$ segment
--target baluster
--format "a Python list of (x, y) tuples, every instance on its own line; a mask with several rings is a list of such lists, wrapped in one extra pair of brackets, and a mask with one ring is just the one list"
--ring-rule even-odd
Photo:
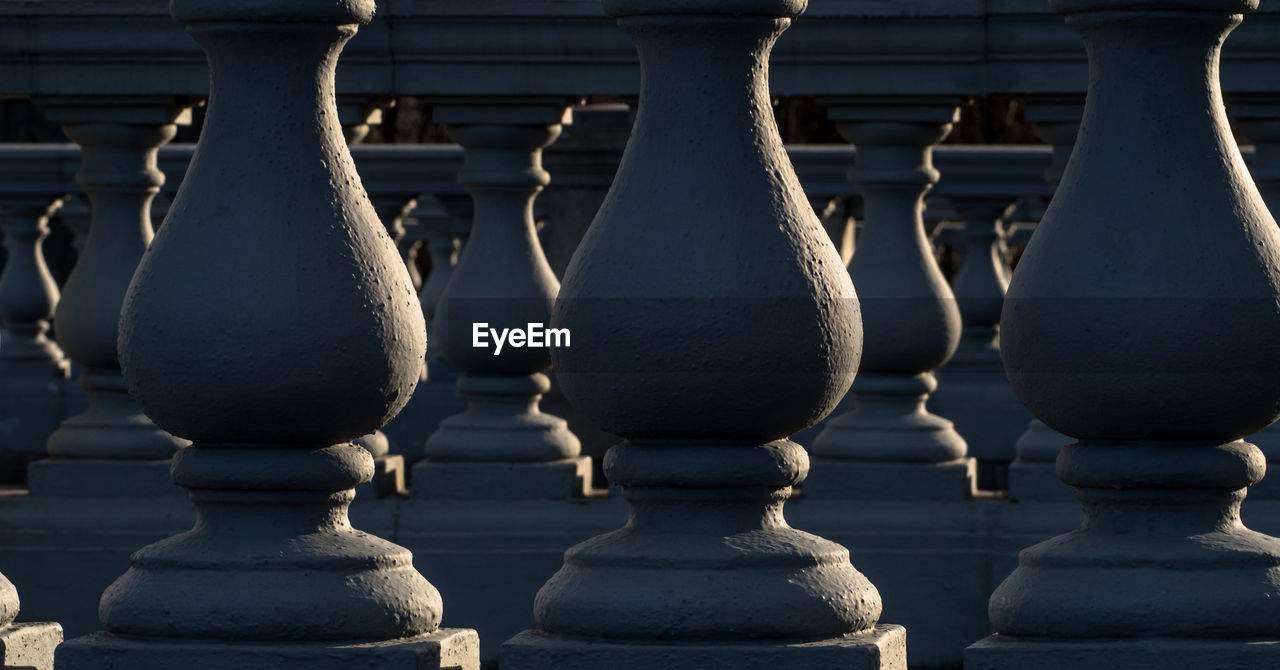
[(87, 241), (90, 225), (91, 209), (85, 196), (81, 194), (73, 194), (65, 198), (62, 205), (57, 211), (57, 217), (72, 234), (72, 247), (78, 256), (82, 254)]
[(427, 252), (426, 245), (426, 234), (416, 216), (417, 212), (421, 211), (416, 201), (415, 207), (401, 218), (401, 224), (405, 231), (404, 235), (397, 241), (397, 248), (404, 263), (409, 271), (412, 284), (419, 293), (421, 303), (421, 286), (426, 281), (418, 266), (422, 253)]
[(0, 455), (0, 481), (21, 482), (25, 478), (29, 463), (45, 455), (45, 441), (59, 418), (59, 407), (69, 366), (60, 348), (48, 335), (50, 321), (59, 297), (59, 291), (46, 265), (41, 244), (48, 233), (48, 218), (61, 204), (63, 198), (37, 195), (6, 194), (0, 197), (0, 225), (7, 254), (0, 280), (0, 394), (4, 401), (0, 406), (4, 445)]
[[(406, 233), (402, 220), (417, 204), (417, 194), (410, 182), (399, 175), (395, 169), (404, 165), (400, 150), (385, 145), (357, 148), (353, 153), (375, 211), (399, 252), (400, 244)], [(358, 487), (357, 492), (358, 497), (383, 497), (404, 495), (407, 491), (405, 487), (405, 465), (403, 456), (391, 453), (392, 444), (383, 429), (357, 439), (355, 443), (369, 451), (375, 462), (375, 475), (369, 486)], [(368, 131), (357, 132), (350, 126), (344, 125), (349, 148), (353, 135), (364, 136)], [(368, 116), (368, 124), (381, 122), (380, 110), (376, 115)]]
[[(1062, 484), (1056, 473), (1056, 459), (1062, 448), (1075, 440), (1051, 428), (1039, 419), (1033, 418), (1015, 444), (1015, 460), (1010, 464), (1009, 493), (1013, 499), (1022, 500), (1038, 499), (1057, 500), (1069, 500), (1074, 498), (1073, 489)], [(1039, 138), (1052, 146), (1052, 161), (1045, 173), (1045, 179), (1056, 191), (1061, 181), (1078, 135), (1084, 101), (1081, 96), (1065, 96), (1053, 98), (1034, 98), (1026, 104), (1026, 118)]]
[(1001, 320), (1001, 350), (1014, 390), (1036, 417), (1079, 441), (1063, 448), (1056, 467), (1084, 505), (1082, 527), (1020, 552), (1018, 568), (992, 593), (989, 617), (997, 634), (968, 649), (965, 666), (971, 670), (1041, 668), (1259, 668), (1280, 666), (1280, 540), (1246, 529), (1239, 518), (1246, 487), (1261, 479), (1266, 463), (1260, 450), (1241, 439), (1274, 421), (1280, 408), (1280, 233), (1248, 174), (1228, 126), (1217, 79), (1223, 37), (1258, 3), (1251, 0), (1051, 0), (1051, 4), (1084, 39), (1089, 55), (1089, 91), (1078, 140), (1059, 189), (1013, 277)]
[(170, 10), (207, 52), (210, 70), (210, 105), (198, 149), (168, 216), (134, 275), (120, 317), (120, 361), (131, 393), (156, 424), (194, 442), (174, 456), (173, 480), (187, 489), (198, 514), (195, 528), (135, 552), (131, 568), (104, 592), (99, 611), (106, 632), (64, 643), (57, 650), (58, 669), (170, 666), (199, 669), (289, 667), (325, 670), (356, 667), (478, 669), (476, 633), (440, 627), (440, 594), (416, 571), (409, 551), (350, 527), (347, 511), (355, 486), (372, 479), (373, 458), (349, 440), (374, 431), (404, 406), (418, 381), (426, 345), (421, 310), (403, 265), (361, 186), (339, 125), (332, 87), (338, 51), (376, 9), (373, 0), (302, 4), (289, 0), (258, 0), (252, 4), (175, 0)]
[[(439, 216), (421, 217), (418, 225), (422, 227), (426, 238), (425, 247), (431, 259), (430, 269), (419, 294), (429, 335), (429, 346), (431, 337), (435, 330), (435, 315), (438, 303), (446, 285), (452, 276), (459, 254), (459, 242), (454, 230), (455, 222), (442, 210)], [(428, 364), (431, 364), (431, 347), (428, 346)]]
[(0, 201), (0, 206), (4, 211), (3, 228), (7, 257), (3, 272), (0, 276), (0, 320), (4, 321), (0, 334), (0, 367), (7, 376), (24, 376), (43, 380), (65, 377), (68, 364), (60, 348), (46, 335), (60, 295), (45, 263), (41, 243), (48, 234), (48, 218), (61, 205), (62, 197), (4, 195)]
[(413, 467), (414, 497), (449, 497), (560, 498), (583, 495), (591, 489), (590, 458), (580, 455), (580, 444), (563, 419), (540, 411), (539, 400), (549, 389), (550, 336), (544, 331), (547, 347), (522, 346), (511, 339), (499, 350), (498, 334), (546, 326), (558, 286), (537, 240), (533, 217), (533, 199), (550, 180), (540, 161), (541, 151), (557, 137), (568, 114), (562, 100), (521, 100), (508, 105), (490, 102), (438, 101), (433, 116), (464, 149), (465, 163), (458, 180), (470, 192), (475, 207), (471, 235), (435, 310), (437, 341), (451, 365), (459, 370), (458, 388), (469, 401), (465, 412), (445, 419), (426, 442), (426, 459)]
[(951, 422), (925, 410), (925, 400), (937, 385), (932, 373), (955, 351), (961, 332), (960, 315), (953, 296), (934, 259), (922, 220), (923, 197), (939, 177), (932, 165), (932, 148), (946, 136), (958, 112), (954, 102), (853, 105), (830, 100), (828, 113), (845, 139), (857, 146), (857, 158), (848, 176), (865, 201), (865, 217), (859, 252), (853, 257), (848, 270), (859, 292), (864, 332), (862, 363), (852, 389), (853, 410), (829, 421), (810, 447), (816, 468), (805, 484), (805, 496), (886, 499), (964, 499), (972, 493), (975, 464)]
[(49, 459), (32, 464), (29, 473), (32, 495), (116, 496), (139, 497), (183, 493), (171, 480), (168, 469), (175, 450), (190, 443), (169, 434), (150, 421), (127, 392), (117, 354), (117, 332), (121, 305), (134, 272), (153, 235), (150, 207), (165, 178), (156, 163), (158, 149), (174, 136), (177, 124), (189, 121), (188, 109), (168, 99), (110, 100), (83, 99), (46, 102), (46, 116), (62, 126), (65, 134), (82, 148), (82, 165), (76, 177), (89, 201), (91, 212), (87, 241), (59, 301), (55, 319), (59, 342), (70, 357), (83, 368), (78, 381), (89, 402), (86, 410), (63, 421), (48, 439)]
[[(1244, 95), (1231, 99), (1228, 112), (1241, 136), (1254, 144), (1255, 152), (1249, 169), (1259, 191), (1273, 216), (1280, 212), (1280, 96)], [(1280, 499), (1280, 474), (1274, 474), (1280, 471), (1280, 421), (1248, 437), (1247, 441), (1253, 443), (1263, 452), (1272, 475), (1251, 487), (1250, 494), (1255, 499)]]
[(977, 485), (984, 490), (1007, 489), (1008, 464), (1014, 459), (1015, 443), (1030, 419), (1010, 389), (1001, 363), (998, 345), (998, 325), (1002, 301), (1009, 279), (1002, 252), (1003, 217), (1016, 198), (1006, 194), (976, 192), (965, 194), (954, 194), (949, 197), (963, 225), (963, 257), (952, 284), (963, 324), (960, 342), (949, 362), (937, 372), (938, 390), (932, 397), (931, 410), (951, 420), (968, 444), (968, 453), (978, 460)]
[(628, 526), (580, 544), (566, 552), (564, 567), (540, 590), (533, 609), (539, 630), (525, 632), (505, 644), (501, 665), (506, 670), (582, 667), (623, 669), (776, 667), (906, 668), (901, 627), (875, 625), (881, 609), (878, 592), (849, 562), (845, 548), (786, 525), (782, 506), (809, 467), (805, 451), (785, 437), (813, 423), (833, 408), (852, 380), (862, 343), (854, 286), (800, 187), (776, 131), (769, 104), (767, 56), (774, 40), (806, 6), (799, 1), (607, 0), (604, 7), (637, 44), (643, 68), (637, 123), (612, 189), (567, 270), (552, 322), (573, 334), (573, 347), (552, 350), (565, 396), (604, 429), (627, 439), (608, 453), (606, 471), (632, 505)]

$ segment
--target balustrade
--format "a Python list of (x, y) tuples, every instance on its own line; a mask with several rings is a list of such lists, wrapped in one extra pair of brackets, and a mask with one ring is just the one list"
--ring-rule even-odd
[[(1090, 140), (1043, 226), (1000, 214), (1020, 197), (1048, 199), (1074, 145), (1086, 81), (1085, 50), (1045, 0), (814, 2), (773, 50), (772, 93), (826, 100), (853, 146), (787, 146), (806, 193), (796, 193), (760, 91), (765, 72), (707, 102), (754, 65), (741, 58), (804, 4), (796, 0), (605, 0), (640, 45), (648, 78), (639, 131), (613, 193), (567, 275), (559, 319), (574, 324), (571, 347), (553, 357), (586, 421), (540, 395), (552, 356), (472, 357), (470, 324), (427, 341), (428, 376), (373, 450), (430, 458), (412, 483), (414, 499), (361, 500), (352, 512), (359, 526), (409, 546), (451, 603), (451, 623), (479, 627), (491, 664), (504, 637), (533, 626), (507, 649), (511, 667), (748, 664), (860, 664), (857, 642), (878, 634), (893, 668), (901, 632), (879, 626), (871, 590), (837, 546), (786, 528), (780, 505), (807, 466), (783, 434), (802, 444), (890, 380), (921, 380), (872, 432), (951, 434), (969, 444), (943, 489), (880, 476), (854, 487), (834, 453), (815, 443), (813, 472), (787, 518), (856, 549), (857, 564), (885, 595), (884, 618), (909, 625), (913, 665), (948, 666), (984, 631), (989, 583), (1013, 566), (1013, 551), (1071, 525), (1070, 489), (1052, 474), (1059, 450), (1105, 420), (1128, 431), (1093, 431), (1063, 453), (1064, 475), (1086, 500), (1086, 528), (1032, 551), (992, 604), (998, 635), (973, 649), (973, 667), (1077, 667), (1160, 665), (1268, 664), (1266, 643), (1245, 649), (1221, 631), (1272, 637), (1263, 569), (1274, 570), (1272, 542), (1235, 526), (1236, 488), (1258, 478), (1259, 458), (1238, 442), (1249, 398), (1274, 400), (1269, 379), (1214, 383), (1262, 370), (1274, 324), (1248, 305), (1276, 297), (1270, 284), (1219, 315), (1221, 330), (1205, 335), (1213, 301), (1262, 272), (1239, 239), (1242, 230), (1275, 255), (1227, 142), (1164, 113), (1202, 84), (1203, 54), (1139, 79), (1166, 82), (1158, 104), (1127, 80), (1124, 103), (1092, 100), (1094, 133), (1124, 121), (1131, 131)], [(190, 658), (194, 667), (270, 664), (285, 639), (297, 664), (384, 663), (391, 647), (430, 657), (433, 643), (473, 668), (474, 637), (435, 629), (440, 605), (401, 550), (348, 530), (343, 490), (367, 474), (365, 457), (342, 445), (394, 414), (420, 365), (414, 321), (436, 327), (436, 308), (518, 301), (546, 323), (556, 283), (612, 176), (631, 115), (623, 106), (585, 111), (538, 164), (570, 105), (585, 96), (635, 102), (640, 58), (598, 0), (385, 3), (348, 46), (322, 117), (299, 105), (318, 96), (280, 71), (331, 42), (369, 1), (287, 11), (279, 0), (256, 3), (250, 21), (203, 20), (231, 2), (178, 0), (199, 39), (259, 54), (222, 56), (259, 76), (254, 97), (228, 108), (249, 84), (216, 69), (219, 96), (201, 152), (140, 279), (125, 348), (130, 380), (163, 425), (197, 441), (175, 464), (200, 509), (201, 527), (144, 551), (105, 602), (106, 633), (65, 645), (66, 667), (99, 666), (109, 651), (136, 668)], [(24, 324), (58, 321), (34, 350), (0, 336), (0, 358), (33, 351), (31, 384), (0, 363), (0, 401), (0, 459), (14, 464), (44, 453), (47, 434), (81, 402), (59, 372), (84, 338), (115, 349), (115, 327), (78, 328), (74, 321), (107, 313), (145, 242), (144, 198), (160, 210), (186, 174), (192, 146), (162, 146), (174, 109), (209, 94), (205, 57), (158, 1), (0, 3), (0, 94), (34, 98), (83, 145), (94, 219), (77, 277), (58, 302), (38, 267), (45, 206), (76, 187), (45, 168), (80, 154), (66, 145), (0, 147), (1, 205), (21, 208), (8, 304), (38, 305)], [(67, 496), (146, 492), (99, 457), (73, 459), (84, 476), (51, 487), (37, 464), (30, 494), (0, 494), (0, 523), (15, 529), (0, 555), (35, 616), (85, 630), (93, 608), (60, 603), (139, 543), (187, 522), (180, 498), (67, 500)], [(1280, 8), (1263, 5), (1226, 43), (1223, 80), (1240, 133), (1260, 147), (1251, 167), (1264, 198), (1270, 197)], [(852, 232), (846, 216), (830, 216), (825, 234), (806, 210), (866, 197), (868, 236), (852, 264), (867, 340), (857, 387), (828, 423), (814, 423), (848, 375), (839, 346), (827, 370), (804, 327), (832, 335), (846, 313), (786, 315), (843, 290)], [(1046, 183), (1047, 150), (937, 146), (925, 160), (954, 103), (982, 95), (1012, 96), (1055, 157)], [(935, 363), (886, 357), (884, 343), (917, 354), (949, 336), (945, 287), (918, 231), (957, 221), (938, 235), (971, 247), (955, 291), (972, 337), (945, 368), (925, 411), (911, 411)], [(414, 147), (354, 146), (355, 180), (338, 138), (358, 143), (381, 107), (407, 95), (422, 98), (462, 143), (447, 166)], [(616, 526), (624, 502), (590, 499), (578, 446), (596, 420), (626, 437), (607, 464), (634, 510), (629, 526), (578, 547), (530, 608), (564, 546)], [(1124, 321), (1107, 300), (1060, 313), (1016, 306), (1045, 286), (1067, 294), (1079, 287), (1144, 305), (1177, 299), (1208, 307), (1168, 330)], [(1132, 35), (1168, 24), (1175, 4), (1185, 25), (1249, 8), (1247, 0), (1146, 0), (1126, 4)], [(1156, 363), (1184, 376), (1151, 380), (1140, 392), (1203, 399), (1211, 388), (1219, 394), (1176, 417), (1105, 394), (1156, 378)], [(1034, 380), (1050, 346), (1092, 380), (1060, 393)], [(995, 307), (1008, 303), (1002, 337), (1039, 421), (1017, 406), (997, 356)], [(426, 217), (411, 239), (396, 222), (420, 193), (437, 199), (449, 220)], [(968, 456), (983, 462), (983, 488), (1002, 488), (1005, 463), (1014, 506), (987, 492), (965, 501)], [(1031, 237), (1029, 253), (1002, 299), (1003, 245)], [(183, 492), (163, 478), (168, 451), (141, 459), (113, 449), (114, 466), (145, 464), (164, 491)], [(1131, 588), (1150, 627), (1175, 631), (1181, 642), (1149, 641), (1121, 602)], [(113, 420), (137, 416), (136, 432), (163, 436), (116, 387)], [(335, 542), (391, 567), (341, 571)], [(562, 190), (544, 194), (546, 225), (539, 230), (526, 206), (551, 173)], [(419, 241), (433, 268), (425, 279), (400, 273)], [(722, 376), (700, 387), (677, 368), (691, 360)], [(1152, 367), (1109, 378), (1104, 353)], [(1158, 430), (1197, 421), (1199, 447)], [(823, 380), (821, 397), (786, 392), (800, 376)], [(615, 320), (588, 318), (606, 307), (639, 320), (630, 334)], [(276, 13), (326, 15), (324, 22), (259, 21)], [(1273, 524), (1273, 502), (1248, 507), (1260, 528)], [(1135, 73), (1167, 51), (1126, 52)], [(824, 608), (852, 594), (867, 597), (835, 616)], [(688, 83), (705, 71), (733, 66), (738, 75)], [(131, 247), (133, 256), (101, 252), (103, 240)], [(1205, 272), (1192, 247), (1224, 261)], [(421, 448), (442, 417), (455, 415), (439, 438)], [(4, 431), (32, 425), (30, 447)], [(1167, 583), (1146, 566), (1155, 557), (1169, 566)], [(401, 243), (398, 261), (374, 216)], [(909, 440), (894, 459), (937, 442)], [(917, 308), (873, 309), (895, 296)], [(1251, 437), (1271, 461), (1267, 429)], [(922, 121), (919, 99), (943, 100)], [(855, 453), (888, 443), (849, 439)], [(263, 599), (303, 612), (266, 612)], [(982, 363), (966, 381), (966, 351)], [(0, 622), (13, 611), (0, 587)], [(1173, 662), (1142, 655), (1182, 650)], [(45, 419), (21, 402), (46, 402)], [(1174, 357), (1168, 332), (1185, 335)], [(1212, 566), (1240, 559), (1234, 575)], [(360, 640), (338, 640), (354, 624)]]

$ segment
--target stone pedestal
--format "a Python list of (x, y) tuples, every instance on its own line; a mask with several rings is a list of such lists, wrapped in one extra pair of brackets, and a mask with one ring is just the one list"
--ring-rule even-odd
[(733, 670), (750, 667), (799, 668), (839, 668), (843, 670), (907, 670), (906, 631), (902, 626), (881, 625), (868, 632), (811, 642), (776, 643), (746, 642), (731, 645), (708, 643), (648, 644), (644, 645), (586, 641), (570, 641), (534, 632), (524, 632), (503, 644), (502, 666), (504, 670), (597, 670), (604, 667), (613, 670)]
[(964, 670), (1080, 670), (1090, 668), (1147, 668), (1163, 670), (1254, 670), (1271, 667), (1276, 663), (1278, 641), (1272, 638), (1260, 639), (1202, 640), (1171, 637), (1161, 638), (1084, 640), (1072, 643), (1067, 650), (1058, 642), (1015, 639), (994, 635), (966, 648), (964, 655)]
[(99, 670), (225, 670), (229, 668), (287, 670), (420, 670), (437, 668), (441, 670), (479, 670), (478, 638), (474, 630), (442, 628), (431, 634), (396, 641), (341, 644), (310, 644), (303, 642), (268, 643), (204, 641), (171, 641), (133, 640), (127, 637), (101, 633), (68, 641), (58, 647), (56, 657), (57, 667), (92, 668)]

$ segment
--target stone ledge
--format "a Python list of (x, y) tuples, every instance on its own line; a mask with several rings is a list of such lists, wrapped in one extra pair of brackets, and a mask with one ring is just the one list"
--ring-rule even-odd
[(591, 490), (592, 471), (590, 457), (583, 456), (558, 461), (522, 463), (492, 462), (459, 462), (421, 461), (413, 466), (411, 497), (419, 499), (499, 499), (503, 500), (580, 498), (588, 495)]
[(55, 648), (63, 639), (62, 627), (56, 623), (17, 623), (4, 627), (0, 627), (0, 668), (6, 669), (37, 670), (52, 670), (53, 666)]
[(964, 653), (964, 670), (1078, 670), (1082, 668), (1158, 668), (1162, 670), (1256, 670), (1260, 668), (1280, 667), (1280, 640), (1155, 638), (1059, 640), (1022, 639), (992, 635), (968, 647)]
[(843, 670), (906, 670), (906, 631), (902, 626), (880, 625), (870, 632), (820, 641), (800, 643), (760, 642), (686, 643), (616, 643), (594, 640), (561, 638), (530, 631), (523, 632), (503, 644), (500, 663), (501, 670), (599, 670), (605, 668), (612, 670), (737, 670), (744, 668), (839, 668)]
[(895, 500), (966, 500), (974, 495), (976, 465), (974, 459), (968, 458), (942, 463), (910, 463), (844, 460), (813, 458), (810, 473), (800, 487), (802, 497), (814, 499)]
[(279, 642), (221, 642), (217, 641), (119, 637), (106, 633), (98, 633), (68, 641), (59, 646), (56, 653), (57, 670), (225, 670), (234, 668), (286, 670), (479, 670), (478, 633), (468, 629), (440, 629), (435, 634), (406, 639), (367, 643)]

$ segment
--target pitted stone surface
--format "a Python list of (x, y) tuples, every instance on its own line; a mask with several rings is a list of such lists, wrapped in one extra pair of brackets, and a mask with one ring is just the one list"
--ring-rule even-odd
[[(343, 138), (333, 95), (337, 53), (374, 10), (371, 0), (321, 4), (176, 1), (171, 10), (208, 53), (213, 84), (201, 141), (164, 225), (145, 254), (126, 294), (119, 330), (120, 362), (131, 392), (158, 426), (194, 442), (173, 457), (173, 481), (187, 489), (198, 515), (193, 529), (146, 546), (131, 557), (131, 568), (104, 591), (99, 610), (106, 633), (62, 645), (59, 668), (264, 667), (477, 667), (474, 633), (438, 631), (442, 608), (438, 591), (415, 570), (409, 550), (352, 528), (347, 514), (355, 486), (370, 480), (375, 470), (371, 453), (349, 441), (375, 431), (404, 406), (422, 374), (427, 334), (408, 272), (363, 189)], [(443, 655), (441, 645), (462, 643)]]
[(382, 642), (334, 644), (224, 642), (199, 640), (146, 641), (100, 634), (72, 640), (59, 646), (56, 653), (58, 668), (93, 668), (97, 670), (226, 670), (230, 668), (271, 670), (479, 670), (477, 635), (473, 630), (442, 628), (431, 634)]
[(771, 665), (806, 665), (806, 652), (791, 643), (809, 642), (828, 651), (817, 666), (892, 667), (906, 654), (902, 639), (887, 635), (883, 654), (840, 644), (848, 635), (872, 634), (881, 609), (879, 593), (851, 564), (843, 546), (787, 526), (781, 508), (809, 468), (804, 449), (783, 437), (809, 426), (833, 408), (851, 383), (861, 349), (861, 324), (852, 282), (794, 176), (770, 113), (766, 57), (791, 14), (769, 3), (741, 3), (732, 16), (702, 3), (607, 3), (636, 45), (644, 65), (636, 125), (611, 191), (566, 271), (552, 323), (574, 332), (574, 347), (551, 352), (566, 397), (605, 429), (627, 439), (606, 457), (605, 471), (631, 504), (627, 526), (584, 542), (566, 552), (564, 565), (537, 594), (534, 612), (538, 627), (505, 646), (503, 662), (564, 664), (568, 667), (740, 667), (755, 655)]
[(1086, 516), (1080, 528), (1022, 551), (1017, 569), (992, 594), (989, 610), (997, 634), (972, 648), (973, 665), (984, 668), (1135, 667), (1268, 666), (1280, 660), (1280, 645), (1249, 638), (1280, 639), (1279, 540), (1245, 528), (1239, 518), (1246, 487), (1262, 479), (1266, 460), (1256, 447), (1239, 439), (1272, 423), (1280, 406), (1280, 351), (1270, 345), (1280, 332), (1280, 230), (1262, 202), (1228, 128), (1218, 81), (1218, 55), (1224, 38), (1249, 3), (1214, 0), (1062, 0), (1053, 4), (1084, 40), (1090, 55), (1090, 88), (1078, 139), (1059, 188), (1013, 277), (1001, 319), (1001, 352), (1016, 394), (1044, 424), (1078, 440), (1062, 449), (1055, 465), (1062, 482), (1075, 486)]
[(55, 649), (63, 639), (61, 627), (55, 623), (19, 623), (0, 627), (0, 666), (6, 670), (53, 670)]
[(905, 629), (900, 626), (881, 625), (869, 632), (805, 643), (767, 642), (740, 643), (732, 646), (694, 643), (674, 644), (620, 644), (601, 641), (568, 641), (531, 632), (522, 633), (504, 644), (501, 668), (505, 670), (597, 670), (604, 667), (613, 670), (725, 670), (777, 668), (839, 668), (843, 670), (907, 670)]

